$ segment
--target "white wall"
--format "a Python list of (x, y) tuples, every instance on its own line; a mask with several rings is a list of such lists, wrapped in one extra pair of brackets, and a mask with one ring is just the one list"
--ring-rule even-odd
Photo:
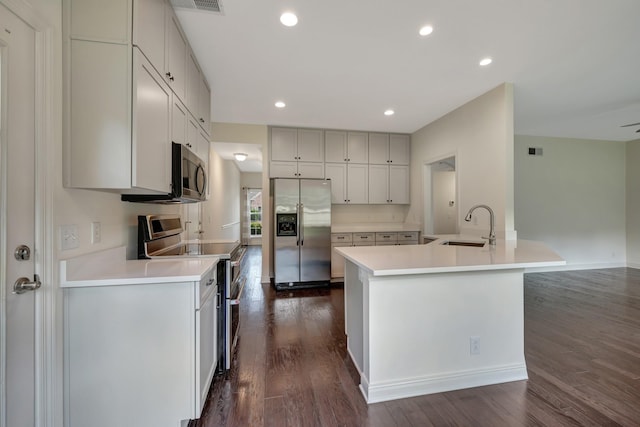
[(627, 251), (627, 263), (629, 267), (640, 268), (640, 166), (640, 139), (626, 143), (626, 217)]
[(222, 159), (214, 150), (210, 148), (209, 165), (209, 175), (210, 195), (207, 201), (202, 204), (202, 219), (203, 239), (226, 240), (240, 240), (240, 199), (241, 195), (240, 172), (233, 161)]
[[(567, 261), (567, 269), (621, 266), (626, 262), (625, 167), (625, 142), (620, 142), (522, 136), (515, 136), (515, 218), (519, 238), (543, 241)], [(539, 147), (543, 149), (543, 156), (528, 156), (528, 147)]]
[(407, 222), (424, 223), (424, 198), (423, 177), (424, 165), (448, 157), (455, 156), (458, 182), (458, 222), (461, 232), (480, 235), (488, 231), (489, 225), (488, 214), (483, 210), (477, 210), (478, 224), (464, 223), (463, 219), (469, 209), (476, 204), (488, 204), (496, 213), (496, 233), (499, 238), (511, 238), (515, 237), (513, 197), (513, 88), (511, 84), (505, 83), (482, 95), (415, 132), (412, 136), (411, 193), (411, 206), (407, 218)]
[(262, 173), (251, 173), (243, 172), (241, 175), (241, 183), (242, 187), (251, 188), (262, 188), (263, 184), (262, 179)]
[[(231, 142), (259, 144), (262, 146), (263, 164), (262, 184), (263, 194), (263, 235), (270, 236), (271, 222), (269, 208), (269, 174), (268, 155), (269, 151), (268, 144), (268, 127), (264, 125), (238, 124), (214, 122), (212, 125), (212, 141), (217, 142)], [(262, 283), (269, 283), (269, 268), (271, 257), (271, 252), (269, 239), (263, 239), (262, 244)]]

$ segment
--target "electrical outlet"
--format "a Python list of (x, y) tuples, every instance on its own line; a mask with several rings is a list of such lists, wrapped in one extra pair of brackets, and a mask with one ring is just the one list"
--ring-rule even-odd
[(74, 225), (64, 225), (60, 226), (60, 245), (62, 251), (67, 250), (74, 249), (79, 247), (79, 238), (77, 225), (73, 224)]
[(99, 222), (92, 222), (91, 227), (92, 236), (91, 238), (92, 244), (96, 244), (100, 242), (101, 240), (101, 223)]
[(480, 337), (478, 336), (474, 336), (470, 337), (470, 354), (473, 355), (479, 355), (480, 353)]

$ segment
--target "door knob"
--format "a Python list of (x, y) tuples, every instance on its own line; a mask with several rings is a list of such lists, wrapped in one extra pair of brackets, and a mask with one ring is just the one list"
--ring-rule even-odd
[(28, 246), (24, 245), (19, 245), (15, 250), (14, 254), (16, 259), (20, 261), (25, 261), (30, 259), (30, 249)]
[(34, 276), (34, 280), (30, 281), (27, 277), (21, 277), (14, 282), (13, 293), (16, 294), (21, 294), (29, 291), (33, 291), (41, 287), (41, 283), (38, 275), (36, 273)]

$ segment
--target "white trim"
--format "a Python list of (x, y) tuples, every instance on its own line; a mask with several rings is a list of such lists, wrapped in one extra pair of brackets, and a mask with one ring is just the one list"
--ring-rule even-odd
[(54, 38), (55, 27), (37, 10), (24, 0), (1, 0), (3, 5), (35, 30), (35, 109), (35, 138), (36, 164), (35, 183), (36, 187), (35, 238), (36, 245), (35, 258), (35, 271), (40, 275), (43, 286), (36, 294), (35, 302), (36, 318), (36, 411), (35, 418), (37, 427), (56, 427), (62, 425), (62, 365), (59, 360), (62, 353), (60, 348), (61, 324), (59, 320), (61, 308), (61, 300), (57, 297), (58, 285), (54, 274), (53, 199), (55, 176), (55, 162), (49, 161), (55, 157), (54, 92)]
[[(0, 270), (4, 276), (7, 270), (6, 253), (7, 242), (6, 233), (7, 222), (5, 213), (7, 210), (7, 158), (5, 154), (8, 149), (6, 126), (0, 128), (0, 210), (3, 214), (0, 217)], [(6, 292), (7, 288), (4, 284), (0, 288), (0, 384), (0, 427), (6, 427), (6, 324), (7, 320), (6, 315)], [(0, 54), (0, 101), (1, 105), (6, 105), (6, 74), (1, 65), (4, 54)], [(2, 116), (0, 123), (6, 123), (6, 109), (0, 109)], [(4, 50), (6, 47), (0, 44), (0, 50)], [(4, 282), (4, 278), (0, 278), (0, 283)]]
[(412, 378), (391, 382), (383, 382), (376, 384), (367, 383), (366, 378), (362, 377), (360, 388), (368, 404), (435, 393), (438, 393), (481, 386), (497, 384), (528, 379), (526, 364), (517, 364), (484, 369), (448, 373), (444, 375), (436, 375)]

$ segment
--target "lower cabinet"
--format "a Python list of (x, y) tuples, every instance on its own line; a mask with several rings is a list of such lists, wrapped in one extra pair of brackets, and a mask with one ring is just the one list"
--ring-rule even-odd
[(419, 244), (419, 231), (401, 232), (372, 232), (332, 233), (331, 238), (331, 278), (344, 278), (344, 257), (335, 252), (334, 248), (338, 247), (353, 246), (382, 246), (405, 245), (415, 245)]
[(70, 288), (65, 289), (65, 398), (66, 426), (108, 427), (130, 425), (156, 427), (176, 427), (187, 424), (188, 420), (200, 417), (213, 377), (218, 356), (216, 339), (217, 297), (214, 268), (199, 282), (188, 282)]

